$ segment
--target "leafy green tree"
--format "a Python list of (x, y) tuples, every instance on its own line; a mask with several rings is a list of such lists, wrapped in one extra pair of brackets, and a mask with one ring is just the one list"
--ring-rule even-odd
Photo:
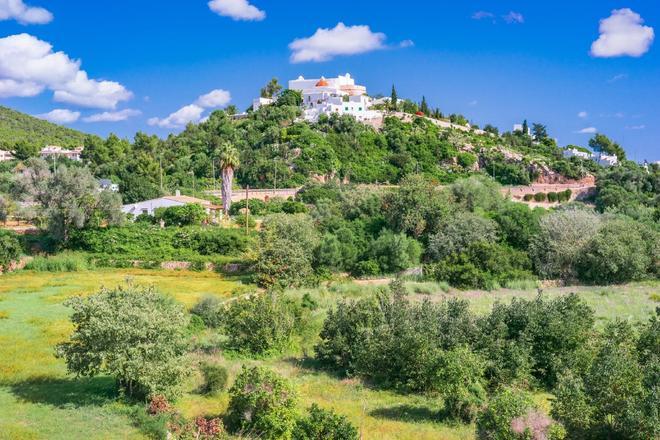
[(272, 78), (266, 86), (264, 86), (261, 90), (260, 96), (263, 98), (273, 98), (277, 96), (281, 92), (283, 88), (280, 84), (277, 78)]
[(359, 440), (358, 430), (350, 423), (346, 417), (337, 414), (331, 411), (320, 408), (318, 405), (314, 404), (308, 409), (308, 413), (305, 417), (298, 420), (293, 431), (292, 440)]
[(549, 279), (555, 278), (572, 279), (577, 276), (577, 264), (586, 246), (596, 234), (601, 224), (601, 218), (597, 214), (584, 210), (573, 209), (555, 212), (540, 218), (540, 233), (531, 239), (529, 252), (539, 276)]
[(302, 95), (300, 91), (287, 89), (282, 92), (278, 98), (276, 104), (280, 107), (284, 106), (295, 107), (299, 107), (302, 105), (303, 101)]
[(476, 425), (477, 437), (484, 440), (515, 440), (524, 437), (516, 435), (512, 427), (512, 420), (523, 416), (533, 408), (533, 404), (529, 395), (522, 391), (504, 388), (499, 391), (492, 397), (487, 406), (481, 413), (477, 419)]
[(421, 246), (419, 242), (402, 234), (396, 234), (386, 230), (371, 244), (370, 255), (379, 264), (380, 268), (383, 273), (393, 273), (402, 271), (412, 267), (419, 263), (421, 252)]
[(238, 376), (229, 392), (230, 398), (227, 417), (228, 428), (234, 433), (245, 434), (267, 440), (271, 440), (291, 438), (291, 434), (295, 426), (296, 393), (290, 384), (286, 380), (275, 373), (262, 367), (244, 367)]
[(529, 126), (527, 120), (525, 120), (523, 121), (522, 130), (522, 134), (526, 136), (528, 135), (529, 131)]
[(157, 221), (162, 219), (167, 226), (184, 226), (199, 225), (202, 221), (208, 217), (205, 209), (201, 205), (192, 203), (179, 206), (175, 206), (164, 208), (157, 208), (154, 216)]
[(293, 304), (277, 294), (271, 293), (264, 294), (254, 294), (244, 298), (233, 301), (224, 314), (222, 321), (225, 333), (229, 336), (228, 346), (237, 351), (255, 355), (261, 355), (280, 350), (288, 345), (296, 327), (296, 316)]
[(502, 204), (491, 214), (493, 219), (497, 222), (503, 240), (515, 248), (522, 250), (527, 250), (532, 239), (540, 233), (540, 219), (544, 211), (540, 210), (532, 210), (525, 204), (511, 202), (507, 202)]
[(484, 126), (484, 131), (493, 135), (498, 136), (499, 136), (499, 129), (496, 127), (490, 124), (488, 124)]
[(64, 166), (60, 166), (55, 173), (50, 171), (47, 163), (39, 158), (28, 161), (28, 167), (17, 180), (15, 191), (26, 201), (36, 202), (37, 209), (36, 213), (38, 222), (47, 226), (50, 232), (55, 238), (67, 242), (73, 229), (78, 229), (91, 226), (98, 226), (104, 222), (111, 224), (118, 224), (122, 222), (121, 199), (117, 194), (107, 191), (100, 191), (98, 183), (87, 168), (68, 168)]
[(14, 234), (7, 231), (0, 230), (0, 272), (5, 271), (12, 262), (17, 261), (21, 254), (21, 247), (17, 238)]
[(426, 115), (430, 115), (430, 109), (426, 100), (425, 96), (424, 95), (420, 104), (420, 111)]
[(443, 395), (446, 410), (453, 417), (468, 423), (473, 421), (485, 403), (487, 394), (485, 388), (484, 372), (485, 368), (485, 361), (467, 347), (460, 347), (442, 353), (438, 373), (439, 390)]
[(597, 152), (606, 154), (611, 155), (616, 155), (618, 159), (622, 161), (626, 159), (626, 154), (624, 149), (617, 143), (613, 141), (606, 136), (602, 134), (596, 134), (589, 142), (590, 148)]
[(25, 161), (31, 158), (35, 158), (39, 155), (41, 148), (37, 144), (31, 143), (27, 141), (18, 141), (14, 146), (12, 152), (14, 158), (21, 161)]
[(632, 220), (615, 220), (605, 223), (586, 245), (579, 259), (579, 276), (582, 280), (593, 283), (622, 283), (642, 279), (650, 274), (654, 264), (658, 262), (658, 255), (654, 254), (660, 246), (660, 234), (654, 230)]
[(73, 297), (66, 304), (73, 309), (71, 320), (75, 328), (69, 340), (58, 345), (55, 353), (66, 361), (68, 371), (73, 374), (91, 377), (103, 374), (114, 377), (122, 390), (132, 397), (146, 397), (154, 395), (164, 395), (171, 399), (180, 393), (180, 387), (187, 373), (185, 329), (188, 323), (187, 316), (182, 307), (170, 298), (157, 293), (153, 290), (133, 287), (129, 285), (111, 290), (103, 289), (97, 294), (87, 297)]
[(501, 187), (491, 178), (484, 176), (472, 176), (466, 179), (462, 179), (457, 181), (450, 186), (450, 190), (456, 202), (460, 203), (468, 210), (473, 212), (478, 209), (489, 211), (496, 209), (504, 200), (500, 192)]
[(433, 234), (429, 237), (429, 242), (426, 251), (426, 259), (429, 261), (439, 261), (448, 257), (453, 254), (458, 254), (467, 251), (472, 243), (482, 242), (495, 243), (498, 238), (498, 231), (497, 224), (493, 221), (476, 214), (468, 212), (460, 212), (446, 220), (438, 227), (437, 232)]
[(532, 126), (532, 134), (535, 139), (540, 142), (544, 140), (549, 137), (548, 135), (547, 128), (545, 125), (538, 123), (534, 123)]

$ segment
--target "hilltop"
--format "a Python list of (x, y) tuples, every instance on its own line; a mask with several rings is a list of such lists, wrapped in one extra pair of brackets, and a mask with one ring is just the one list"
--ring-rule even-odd
[(6, 107), (0, 106), (0, 149), (10, 149), (18, 142), (23, 141), (40, 146), (51, 145), (58, 145), (64, 147), (74, 147), (83, 145), (85, 139), (88, 135), (79, 131), (57, 125), (47, 121), (22, 113)]

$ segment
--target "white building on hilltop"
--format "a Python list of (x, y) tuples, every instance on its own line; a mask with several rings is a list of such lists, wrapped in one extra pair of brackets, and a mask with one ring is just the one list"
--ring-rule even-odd
[(591, 153), (587, 152), (581, 151), (575, 148), (570, 148), (572, 149), (567, 149), (563, 151), (563, 157), (565, 158), (578, 157), (584, 159), (591, 159), (593, 155)]
[(0, 162), (13, 160), (14, 158), (13, 154), (12, 153), (8, 151), (0, 150)]
[(368, 96), (366, 87), (356, 84), (350, 73), (336, 78), (305, 79), (302, 75), (298, 79), (289, 81), (288, 88), (301, 92), (303, 100), (303, 119), (313, 122), (317, 121), (320, 115), (325, 115), (329, 116), (333, 114), (354, 116), (358, 121), (365, 121), (381, 117), (380, 112), (369, 110), (374, 101)]
[(64, 157), (74, 161), (80, 161), (83, 147), (78, 147), (72, 150), (65, 149), (59, 146), (47, 146), (41, 150), (40, 154), (41, 158), (46, 159), (53, 157)]

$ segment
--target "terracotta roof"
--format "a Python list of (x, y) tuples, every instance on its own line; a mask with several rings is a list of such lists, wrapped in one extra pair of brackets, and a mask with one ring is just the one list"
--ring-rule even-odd
[(327, 87), (329, 84), (325, 78), (323, 77), (317, 82), (316, 87)]
[(187, 204), (200, 204), (206, 206), (212, 205), (212, 203), (206, 200), (196, 198), (188, 196), (165, 196), (162, 198), (169, 200)]

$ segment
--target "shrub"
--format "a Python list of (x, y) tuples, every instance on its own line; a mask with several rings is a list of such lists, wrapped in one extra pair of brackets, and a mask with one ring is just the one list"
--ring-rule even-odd
[(164, 208), (156, 208), (154, 216), (156, 222), (160, 221), (161, 219), (169, 226), (182, 226), (199, 225), (203, 220), (207, 218), (207, 214), (205, 210), (201, 205), (195, 204), (187, 204), (182, 206), (175, 206)]
[(516, 249), (527, 251), (531, 238), (539, 234), (539, 219), (541, 215), (539, 210), (531, 210), (527, 205), (513, 202), (509, 202), (501, 205), (493, 214), (493, 218), (497, 223), (501, 233), (501, 238)]
[(432, 261), (439, 261), (453, 254), (458, 254), (467, 250), (472, 243), (481, 242), (496, 242), (498, 237), (497, 224), (493, 221), (476, 214), (467, 212), (458, 213), (449, 220), (441, 224), (437, 232), (430, 236), (426, 252), (426, 258)]
[(500, 190), (500, 186), (492, 179), (486, 176), (473, 176), (466, 179), (459, 180), (451, 185), (450, 190), (456, 201), (461, 204), (469, 211), (473, 212), (478, 209), (489, 211), (495, 209), (503, 200)]
[(359, 440), (358, 431), (344, 416), (338, 415), (331, 411), (322, 409), (314, 403), (308, 410), (308, 415), (298, 420), (293, 431), (292, 440)]
[(123, 391), (134, 397), (145, 397), (158, 394), (168, 398), (176, 397), (180, 391), (180, 386), (187, 372), (185, 359), (186, 349), (185, 331), (187, 324), (186, 315), (181, 307), (170, 298), (159, 294), (151, 289), (140, 289), (129, 286), (112, 290), (102, 289), (99, 293), (85, 298), (75, 296), (65, 303), (74, 310), (71, 319), (75, 328), (69, 340), (57, 345), (56, 355), (65, 359), (68, 371), (78, 375), (91, 377), (101, 374), (113, 376)]
[(558, 197), (558, 193), (554, 192), (550, 192), (547, 194), (547, 198), (548, 202), (552, 203), (556, 203), (559, 199)]
[(150, 399), (148, 409), (148, 413), (152, 415), (156, 415), (165, 413), (169, 413), (172, 411), (172, 407), (165, 397), (161, 395), (153, 395)]
[(300, 317), (300, 310), (296, 309), (295, 304), (274, 293), (267, 293), (263, 294), (253, 294), (245, 298), (233, 301), (225, 313), (223, 323), (225, 332), (228, 336), (228, 346), (237, 351), (255, 355), (262, 355), (283, 349), (290, 343), (297, 321)]
[(245, 434), (267, 440), (274, 439), (289, 438), (295, 424), (295, 417), (296, 395), (290, 384), (284, 379), (273, 372), (261, 367), (248, 368), (245, 365), (229, 392), (230, 398), (227, 417), (227, 425), (234, 433)]
[(358, 277), (366, 277), (375, 276), (380, 274), (380, 266), (377, 261), (371, 260), (367, 260), (365, 261), (361, 261), (356, 264), (353, 269), (352, 274)]
[(458, 164), (462, 167), (465, 168), (472, 168), (472, 167), (477, 161), (477, 156), (471, 153), (466, 152), (462, 152), (457, 155)]
[(222, 324), (222, 317), (221, 302), (216, 296), (205, 296), (198, 301), (190, 312), (200, 317), (208, 328), (219, 328)]
[(486, 399), (484, 375), (485, 362), (467, 347), (460, 347), (441, 354), (438, 375), (439, 390), (443, 395), (446, 412), (454, 418), (468, 423), (473, 421), (484, 404)]
[(85, 254), (70, 252), (65, 252), (60, 254), (46, 257), (42, 256), (35, 257), (26, 265), (25, 269), (40, 272), (50, 272), (55, 273), (74, 272), (85, 271), (94, 269), (94, 265)]
[(399, 272), (414, 266), (419, 263), (421, 252), (421, 245), (417, 241), (402, 234), (395, 234), (389, 231), (383, 231), (375, 242), (373, 242), (370, 251), (371, 258), (378, 262), (381, 272), (386, 273), (392, 273)]
[(20, 257), (21, 251), (20, 243), (15, 235), (15, 234), (0, 230), (0, 272), (8, 267), (10, 263), (14, 262)]
[(524, 392), (512, 389), (505, 388), (497, 392), (491, 399), (488, 405), (479, 415), (476, 422), (477, 438), (487, 440), (515, 440), (523, 437), (514, 432), (512, 425), (513, 420), (526, 415), (532, 407), (532, 402), (530, 397)]
[(185, 229), (177, 231), (172, 238), (172, 246), (176, 249), (190, 249), (202, 255), (239, 255), (248, 250), (252, 243), (251, 238), (242, 231), (229, 228), (210, 227), (202, 229), (198, 228)]
[(534, 200), (534, 194), (528, 193), (523, 196), (523, 200), (527, 202), (532, 202), (530, 201)]
[(534, 194), (534, 201), (539, 202), (544, 202), (547, 200), (547, 196), (545, 193), (541, 192)]
[(256, 216), (263, 215), (266, 211), (266, 204), (264, 201), (257, 199), (253, 199), (249, 200), (249, 204), (245, 199), (243, 199), (236, 202), (232, 203), (230, 210), (230, 215), (235, 216), (242, 215), (245, 208), (249, 205), (250, 214)]
[(202, 389), (203, 393), (208, 394), (215, 394), (224, 391), (228, 380), (228, 372), (223, 366), (209, 363), (205, 363), (201, 365), (200, 369), (204, 378), (204, 383)]
[(578, 272), (580, 279), (587, 282), (604, 284), (615, 283), (622, 283), (645, 278), (651, 272), (653, 260), (652, 253), (655, 247), (660, 240), (660, 234), (636, 222), (629, 220), (617, 220), (606, 223), (586, 245), (579, 262)]
[(234, 223), (241, 228), (246, 228), (246, 224), (248, 229), (254, 229), (256, 226), (256, 220), (251, 216), (239, 215), (234, 218)]

